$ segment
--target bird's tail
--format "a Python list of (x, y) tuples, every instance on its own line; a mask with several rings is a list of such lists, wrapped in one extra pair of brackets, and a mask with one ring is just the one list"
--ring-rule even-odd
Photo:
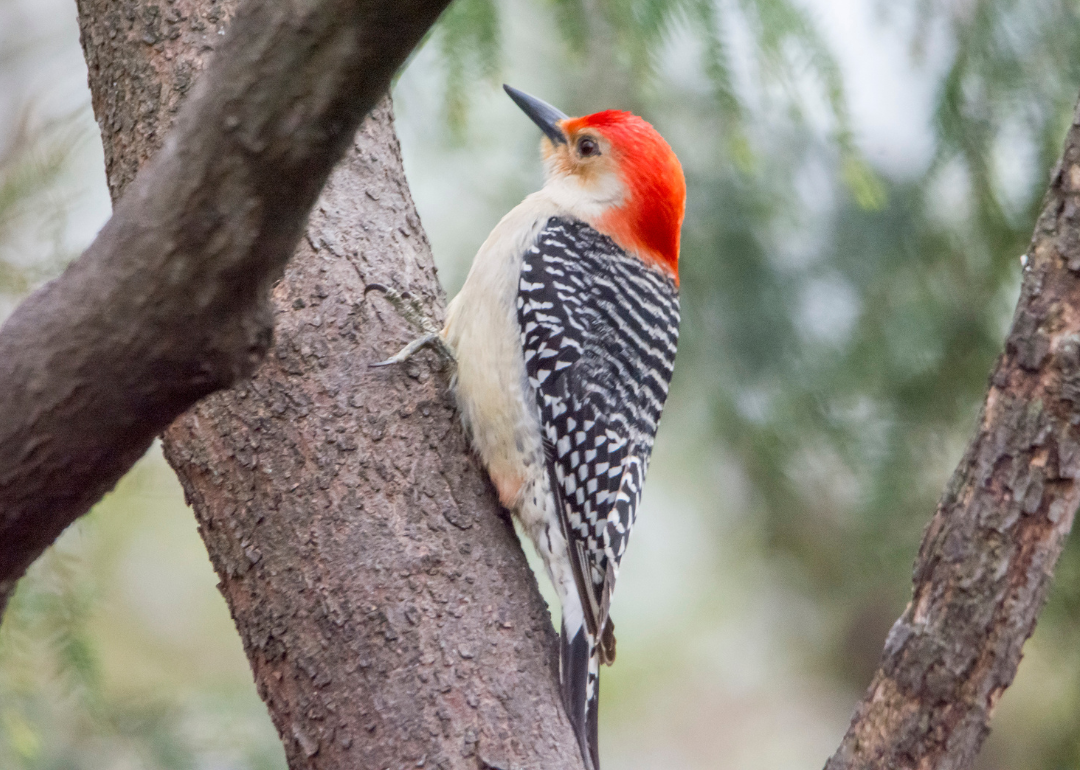
[(579, 743), (586, 770), (599, 770), (598, 739), (598, 710), (600, 649), (583, 622), (571, 636), (564, 621), (562, 626), (560, 650), (560, 669), (561, 691), (568, 717)]

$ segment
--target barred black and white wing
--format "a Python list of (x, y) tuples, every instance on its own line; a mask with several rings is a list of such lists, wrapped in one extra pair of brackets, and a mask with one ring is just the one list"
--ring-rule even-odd
[[(580, 221), (552, 217), (524, 256), (518, 294), (518, 317), (528, 378), (537, 400), (550, 477), (582, 605), (591, 669), (586, 681), (565, 669), (581, 667), (580, 654), (571, 651), (575, 629), (564, 629), (563, 682), (568, 708), (585, 707), (585, 714), (570, 714), (572, 723), (580, 717), (595, 722), (595, 657), (609, 663), (615, 654), (608, 612), (611, 593), (635, 518), (657, 428), (673, 369), (679, 326), (678, 292), (672, 276), (623, 251), (610, 239)], [(591, 725), (591, 749), (595, 754), (595, 724)]]

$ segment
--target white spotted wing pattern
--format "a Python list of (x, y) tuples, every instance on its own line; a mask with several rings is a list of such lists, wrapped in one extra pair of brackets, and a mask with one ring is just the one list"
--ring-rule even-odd
[(654, 440), (673, 369), (679, 326), (678, 290), (671, 275), (623, 251), (613, 241), (583, 222), (552, 216), (524, 257), (516, 303), (528, 379), (537, 401), (559, 515), (569, 543), (579, 593), (592, 635), (602, 631), (607, 622), (610, 596), (635, 518)]

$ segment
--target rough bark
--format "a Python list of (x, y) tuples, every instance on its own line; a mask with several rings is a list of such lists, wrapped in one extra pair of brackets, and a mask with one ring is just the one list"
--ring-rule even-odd
[(913, 599), (888, 636), (880, 666), (837, 752), (826, 765), (827, 770), (862, 768), (969, 768), (989, 730), (988, 724), (1000, 696), (1011, 683), (1020, 661), (1022, 646), (1033, 630), (1080, 499), (1080, 216), (1080, 110), (1079, 106), (1029, 247), (1021, 294), (1004, 352), (997, 362), (975, 433), (926, 530), (915, 566)]
[(559, 704), (554, 628), (505, 514), (500, 513), (485, 477), (470, 457), (447, 391), (447, 374), (433, 354), (423, 354), (403, 369), (369, 369), (368, 364), (392, 353), (417, 333), (378, 292), (365, 293), (365, 285), (376, 281), (409, 293), (426, 312), (442, 308), (431, 257), (409, 197), (387, 106), (366, 122), (354, 149), (329, 182), (307, 228), (307, 237), (274, 293), (277, 340), (273, 354), (248, 384), (205, 400), (171, 427), (165, 437), (166, 456), (177, 471), (197, 518), (264, 698), (284, 739), (291, 768), (428, 767), (448, 768), (579, 767), (580, 759)]
[[(367, 364), (385, 357), (417, 333), (370, 283), (404, 290), (428, 318), (439, 319), (443, 302), (430, 252), (406, 185), (388, 100), (364, 124), (311, 214), (305, 236), (272, 294), (276, 343), (251, 381), (204, 400), (169, 429), (164, 438), (166, 456), (178, 472), (253, 668), (257, 686), (283, 739), (291, 768), (580, 768), (581, 758), (559, 703), (554, 628), (510, 525), (468, 450), (447, 393), (448, 373), (430, 353), (403, 368), (372, 370)], [(229, 2), (188, 0), (180, 12), (183, 35), (142, 33), (161, 17), (139, 5), (133, 14), (105, 0), (79, 0), (95, 110), (103, 130), (110, 186), (117, 197), (166, 129), (179, 98), (228, 15)]]
[[(62, 276), (22, 302), (0, 333), (0, 605), (28, 564), (71, 522), (108, 490), (173, 419), (202, 397), (253, 371), (271, 342), (268, 292), (300, 236), (308, 210), (361, 120), (385, 91), (392, 75), (444, 7), (447, 0), (311, 0), (305, 3), (246, 0), (205, 75), (196, 82), (163, 149), (140, 172), (93, 244)], [(98, 84), (93, 101), (106, 136), (114, 199), (148, 156), (165, 125), (155, 121), (192, 82), (198, 62), (227, 16), (225, 2), (177, 0), (164, 4), (79, 0), (91, 77)], [(202, 50), (186, 53), (183, 46), (200, 37)]]

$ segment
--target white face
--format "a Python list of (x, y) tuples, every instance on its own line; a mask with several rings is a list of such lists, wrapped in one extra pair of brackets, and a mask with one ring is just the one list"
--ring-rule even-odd
[(626, 201), (627, 190), (620, 176), (610, 143), (595, 131), (587, 130), (569, 135), (567, 143), (555, 145), (545, 137), (542, 142), (546, 182), (543, 189), (555, 203), (583, 221), (595, 220), (612, 208), (620, 206)]

